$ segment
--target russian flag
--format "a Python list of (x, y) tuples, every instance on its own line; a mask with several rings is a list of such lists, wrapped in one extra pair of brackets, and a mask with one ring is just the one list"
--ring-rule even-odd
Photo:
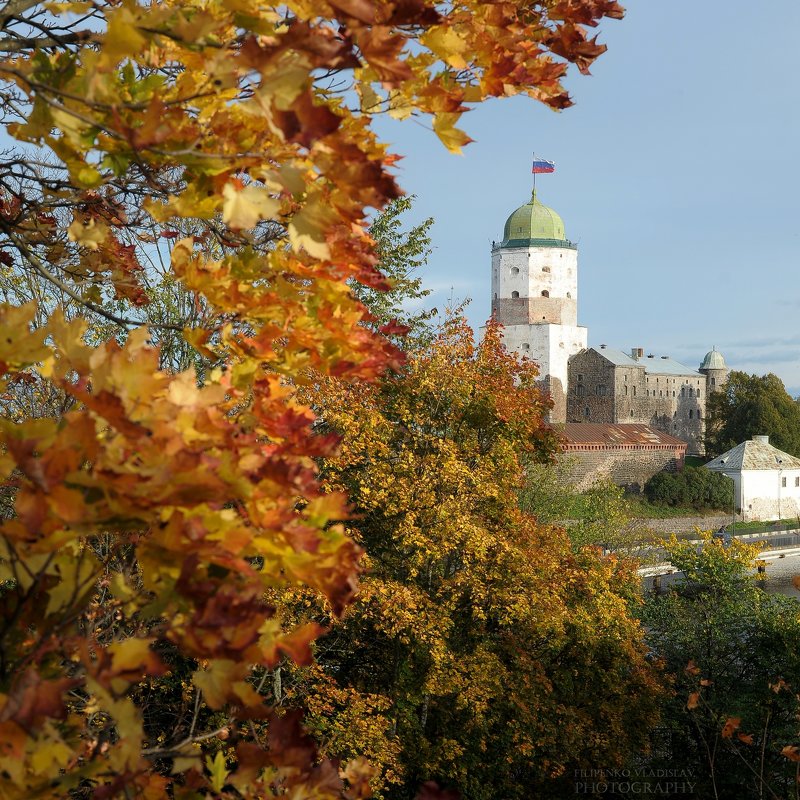
[(542, 174), (553, 173), (555, 170), (555, 166), (554, 162), (542, 159), (534, 158), (532, 165), (532, 174)]

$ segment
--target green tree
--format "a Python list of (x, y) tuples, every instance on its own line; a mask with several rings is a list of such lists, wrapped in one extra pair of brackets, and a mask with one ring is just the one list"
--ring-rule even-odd
[(394, 321), (411, 329), (412, 335), (424, 335), (424, 325), (437, 311), (420, 309), (418, 303), (431, 294), (430, 290), (426, 289), (418, 272), (426, 263), (431, 251), (430, 229), (435, 221), (430, 217), (409, 228), (404, 225), (404, 216), (410, 213), (415, 197), (409, 196), (395, 199), (383, 211), (378, 214), (369, 229), (369, 233), (375, 240), (380, 270), (387, 280), (390, 288), (377, 289), (354, 281), (350, 284), (352, 292), (367, 308), (374, 319), (369, 324), (378, 328)]
[(706, 535), (704, 547), (672, 540), (667, 544), (672, 564), (685, 573), (686, 581), (665, 596), (648, 598), (641, 616), (653, 654), (662, 659), (674, 683), (674, 695), (664, 704), (657, 739), (659, 747), (649, 763), (651, 767), (690, 770), (697, 797), (750, 799), (794, 796), (796, 766), (782, 753), (785, 747), (796, 740), (797, 691), (800, 687), (800, 605), (791, 597), (767, 595), (751, 572), (757, 547), (734, 542), (728, 549)]
[(763, 376), (751, 375), (738, 371), (733, 371), (721, 391), (709, 395), (706, 413), (706, 446), (709, 456), (718, 455), (755, 435), (764, 434), (769, 435), (771, 444), (794, 455), (800, 455), (800, 405), (787, 393), (781, 380), (772, 373)]

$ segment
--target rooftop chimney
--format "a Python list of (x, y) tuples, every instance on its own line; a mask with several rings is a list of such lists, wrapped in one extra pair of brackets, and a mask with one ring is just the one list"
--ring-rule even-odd
[(643, 348), (631, 348), (631, 356), (634, 360), (638, 360), (643, 357), (644, 353)]
[(752, 437), (752, 441), (759, 442), (761, 442), (767, 444), (769, 443), (769, 436), (767, 435), (755, 435)]

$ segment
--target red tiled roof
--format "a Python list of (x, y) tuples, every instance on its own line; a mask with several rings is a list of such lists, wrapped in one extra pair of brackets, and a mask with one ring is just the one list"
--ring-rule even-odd
[(585, 445), (614, 447), (625, 446), (655, 446), (672, 449), (687, 448), (687, 443), (682, 440), (643, 424), (570, 423), (553, 426), (563, 438), (567, 449), (579, 449)]

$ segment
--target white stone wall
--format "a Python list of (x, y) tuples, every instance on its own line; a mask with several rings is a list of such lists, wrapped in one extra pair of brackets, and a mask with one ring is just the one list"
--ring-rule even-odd
[(569, 248), (551, 247), (531, 247), (527, 248), (497, 248), (492, 255), (492, 296), (494, 300), (512, 298), (514, 291), (518, 292), (520, 298), (541, 298), (543, 290), (548, 292), (550, 299), (564, 301), (552, 306), (559, 309), (559, 323), (567, 325), (577, 326), (577, 251)]
[(534, 325), (514, 325), (503, 328), (503, 340), (506, 348), (537, 362), (541, 378), (549, 377), (558, 381), (550, 387), (554, 402), (554, 407), (550, 417), (551, 422), (566, 422), (566, 393), (568, 370), (568, 360), (572, 355), (587, 347), (587, 329), (582, 326), (568, 326), (543, 323)]
[[(736, 508), (741, 508), (742, 516), (745, 521), (758, 520), (767, 521), (800, 516), (800, 470), (744, 470), (739, 473), (723, 473), (734, 479)], [(782, 479), (786, 479), (786, 487), (782, 486)]]

